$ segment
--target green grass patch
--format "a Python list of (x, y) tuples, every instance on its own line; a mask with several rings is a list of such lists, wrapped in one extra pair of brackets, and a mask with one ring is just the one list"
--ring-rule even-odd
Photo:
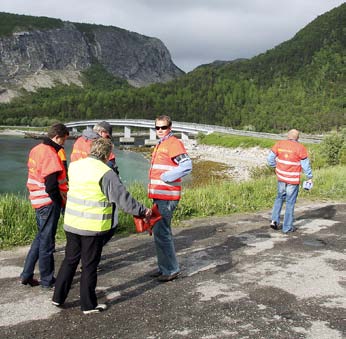
[[(198, 217), (221, 216), (244, 212), (255, 212), (272, 207), (276, 193), (276, 178), (275, 173), (244, 182), (212, 180), (204, 185), (196, 187), (184, 187), (183, 196), (174, 215), (173, 225), (178, 226), (182, 220)], [(2, 194), (0, 198), (0, 249), (21, 245), (30, 244), (36, 233), (36, 224), (34, 211), (27, 198), (14, 194)], [(333, 201), (346, 202), (346, 166), (339, 165), (314, 171), (314, 188), (310, 191), (300, 190), (298, 199), (321, 201)], [(133, 217), (120, 211), (117, 233), (125, 236), (135, 232)], [(147, 197), (146, 188), (139, 184), (129, 185), (129, 190), (133, 196), (147, 206), (151, 206), (152, 202)], [(64, 235), (61, 218), (57, 234), (57, 241), (64, 241)]]
[[(35, 212), (28, 199), (19, 194), (0, 194), (0, 249), (29, 244), (34, 238), (37, 231)], [(57, 241), (65, 239), (65, 235), (60, 221), (56, 237)]]
[(207, 135), (203, 134), (198, 134), (198, 141), (203, 144), (209, 145), (213, 145), (231, 148), (238, 148), (236, 147), (247, 148), (256, 147), (267, 148), (269, 149), (275, 144), (276, 140), (263, 138), (257, 138), (253, 137), (232, 135), (219, 133), (212, 133)]

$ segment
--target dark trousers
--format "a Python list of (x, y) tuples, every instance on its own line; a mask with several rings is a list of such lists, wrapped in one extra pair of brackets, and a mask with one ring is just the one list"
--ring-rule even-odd
[(81, 273), (80, 286), (80, 298), (81, 310), (84, 311), (94, 309), (97, 305), (96, 289), (97, 279), (97, 267), (100, 261), (102, 251), (104, 236), (83, 236), (68, 232), (66, 232), (66, 240), (65, 257), (61, 265), (55, 284), (55, 288), (53, 297), (53, 301), (63, 304), (68, 296), (76, 270), (80, 260), (82, 261), (83, 269)]
[(36, 209), (37, 234), (31, 245), (31, 247), (27, 255), (21, 277), (23, 279), (27, 279), (33, 277), (36, 263), (39, 262), (39, 268), (41, 281), (41, 285), (46, 287), (51, 286), (54, 282), (54, 261), (55, 241), (55, 237), (60, 214), (61, 207), (58, 203), (54, 202), (52, 204), (45, 206)]

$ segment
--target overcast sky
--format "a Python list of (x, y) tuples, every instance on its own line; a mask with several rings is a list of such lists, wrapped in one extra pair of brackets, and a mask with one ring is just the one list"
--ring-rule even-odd
[(159, 38), (170, 51), (174, 63), (183, 70), (187, 72), (202, 64), (209, 63), (218, 60), (233, 60), (237, 58), (249, 58), (266, 51), (291, 38), (301, 29), (320, 15), (340, 5), (346, 1), (334, 0), (0, 0), (0, 11), (10, 13), (52, 17), (70, 21), (116, 26), (145, 35)]

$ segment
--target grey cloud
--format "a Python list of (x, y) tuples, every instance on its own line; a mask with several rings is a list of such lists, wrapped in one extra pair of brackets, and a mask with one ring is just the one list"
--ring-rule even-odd
[(217, 60), (231, 60), (243, 57), (251, 57), (274, 47), (280, 43), (289, 39), (307, 24), (320, 15), (345, 2), (341, 0), (257, 0), (175, 0), (171, 1), (159, 0), (78, 0), (71, 1), (63, 0), (37, 0), (33, 1), (21, 0), (2, 0), (0, 10), (13, 13), (60, 18), (64, 20), (116, 26), (145, 35), (160, 38), (170, 51), (174, 62), (185, 71), (191, 70), (199, 65)]

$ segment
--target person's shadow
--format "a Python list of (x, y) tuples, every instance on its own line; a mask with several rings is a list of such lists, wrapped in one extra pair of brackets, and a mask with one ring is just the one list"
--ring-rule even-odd
[[(226, 224), (219, 223), (208, 226), (197, 227), (181, 230), (175, 237), (175, 246), (176, 250), (179, 255), (179, 262), (182, 270), (182, 274), (175, 282), (189, 277), (188, 270), (192, 263), (192, 254), (187, 250), (192, 248), (193, 244), (205, 239), (214, 237), (217, 230)], [(207, 267), (209, 263), (218, 261), (220, 264), (216, 265), (214, 273), (219, 274), (234, 268), (235, 264), (232, 261), (230, 253), (245, 245), (238, 237), (226, 237), (223, 241), (213, 246), (202, 247), (193, 252), (193, 255), (198, 258), (200, 268)], [(102, 271), (98, 272), (100, 276), (123, 268), (142, 261), (147, 261), (156, 257), (153, 238), (137, 246), (123, 250), (103, 255)], [(154, 270), (127, 281), (98, 292), (98, 298), (103, 298), (116, 293), (116, 297), (106, 302), (109, 306), (120, 303), (126, 300), (137, 297), (145, 292), (158, 287), (162, 283), (149, 276)], [(111, 243), (116, 244), (116, 239), (112, 239)], [(223, 261), (219, 259), (222, 255), (225, 257)]]
[(305, 211), (300, 215), (296, 218), (296, 220), (309, 219), (314, 219), (318, 218), (327, 219), (331, 219), (335, 217), (337, 212), (337, 210), (335, 205), (328, 205), (317, 209), (306, 211)]

